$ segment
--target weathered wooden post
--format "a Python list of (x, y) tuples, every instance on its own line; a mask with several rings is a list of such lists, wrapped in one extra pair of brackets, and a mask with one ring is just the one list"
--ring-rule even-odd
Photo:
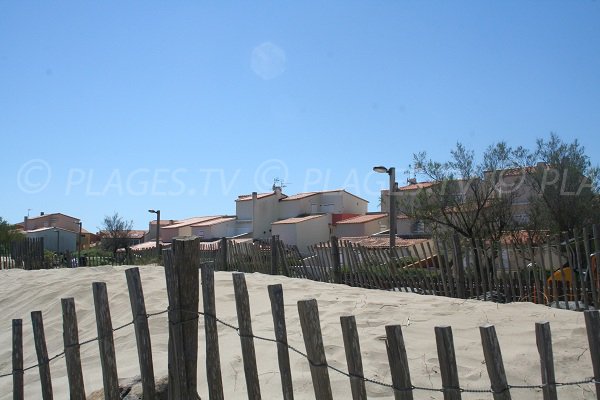
[(221, 258), (220, 261), (220, 270), (225, 271), (229, 269), (228, 266), (228, 243), (227, 238), (223, 237), (220, 241)]
[(535, 324), (536, 341), (540, 359), (542, 384), (544, 385), (543, 389), (543, 394), (544, 400), (557, 400), (557, 395), (553, 357), (553, 353), (551, 337), (550, 323), (546, 321), (544, 322), (539, 322)]
[(278, 235), (272, 235), (271, 240), (271, 260), (270, 258), (271, 266), (271, 275), (277, 275), (279, 270), (278, 265), (277, 259), (278, 253), (277, 249), (278, 241)]
[(75, 303), (73, 298), (63, 298), (61, 300), (63, 315), (63, 336), (65, 356), (69, 386), (70, 400), (85, 400), (85, 391), (81, 365), (78, 330)]
[(315, 299), (311, 299), (297, 302), (301, 326), (309, 362), (315, 397), (320, 400), (332, 400), (332, 394), (327, 364), (321, 330), (317, 302)]
[(169, 361), (169, 388), (173, 382), (173, 390), (169, 389), (169, 395), (179, 399), (196, 399), (197, 393), (198, 324), (199, 282), (200, 250), (198, 237), (178, 237), (173, 240), (171, 257), (165, 257), (165, 270), (169, 303), (169, 324), (170, 328), (169, 337)]
[(480, 327), (480, 332), (485, 361), (492, 388), (494, 400), (510, 400), (511, 398), (509, 387), (507, 381), (500, 348), (494, 326), (489, 324)]
[(212, 266), (208, 265), (201, 266), (201, 278), (203, 301), (206, 344), (206, 365), (209, 394), (210, 400), (222, 400), (224, 397), (220, 361), (220, 357), (216, 316), (216, 307), (214, 281), (214, 270)]
[(434, 328), (439, 362), (442, 381), (442, 385), (444, 389), (444, 400), (461, 400), (461, 394), (453, 340), (452, 331), (451, 326), (439, 326)]
[(268, 285), (268, 291), (270, 299), (275, 335), (277, 343), (279, 368), (280, 372), (283, 396), (284, 400), (293, 400), (293, 387), (288, 348), (287, 345), (287, 332), (286, 327), (284, 305), (282, 284)]
[(143, 390), (143, 398), (148, 400), (155, 399), (155, 383), (152, 354), (152, 349), (145, 304), (139, 269), (138, 267), (125, 270), (134, 324), (142, 384)]
[(408, 361), (402, 330), (400, 325), (385, 326), (387, 339), (386, 346), (394, 390), (394, 395), (396, 400), (413, 400), (413, 393)]
[(249, 400), (261, 398), (256, 359), (251, 320), (251, 315), (248, 294), (244, 274), (239, 272), (233, 273), (233, 280), (239, 328), (239, 332), (242, 350), (244, 369), (248, 396)]
[(456, 270), (457, 288), (457, 293), (459, 298), (465, 298), (465, 281), (463, 259), (462, 254), (462, 250), (459, 237), (456, 231), (453, 235), (453, 239), (455, 260), (454, 265)]
[(12, 361), (13, 383), (13, 400), (24, 400), (23, 358), (23, 348), (22, 325), (22, 319), (12, 319)]
[(334, 283), (342, 283), (342, 278), (340, 258), (340, 252), (338, 240), (337, 236), (331, 236), (331, 243), (333, 266)]
[(590, 354), (592, 362), (597, 399), (600, 400), (600, 375), (600, 311), (594, 310), (595, 311), (587, 310), (584, 313), (586, 328), (589, 346)]
[(113, 333), (111, 318), (108, 300), (107, 288), (105, 282), (95, 282), (92, 284), (93, 290), (93, 294), (96, 316), (99, 349), (103, 379), (104, 395), (106, 400), (119, 400), (120, 398)]
[(342, 328), (343, 339), (348, 369), (350, 376), (351, 389), (353, 400), (365, 400), (367, 399), (362, 361), (359, 338), (355, 318), (354, 316), (350, 315), (348, 316), (341, 316), (340, 321)]
[(42, 395), (42, 400), (53, 400), (53, 393), (50, 369), (47, 349), (44, 330), (42, 312), (40, 311), (33, 311), (31, 314), (32, 324), (34, 336), (34, 341), (36, 350)]

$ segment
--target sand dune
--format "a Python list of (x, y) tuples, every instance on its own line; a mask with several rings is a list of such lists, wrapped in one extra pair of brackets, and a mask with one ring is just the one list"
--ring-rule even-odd
[[(553, 309), (528, 303), (502, 304), (352, 288), (346, 286), (249, 273), (246, 277), (250, 297), (254, 334), (273, 338), (271, 315), (267, 284), (278, 283), (283, 284), (289, 343), (304, 350), (296, 303), (299, 299), (314, 298), (318, 300), (327, 358), (331, 365), (347, 370), (339, 317), (348, 314), (355, 314), (360, 336), (365, 376), (391, 384), (385, 345), (385, 324), (402, 324), (414, 386), (441, 387), (433, 326), (450, 325), (453, 329), (461, 386), (469, 388), (489, 388), (489, 383), (477, 326), (487, 323), (495, 324), (510, 384), (540, 384), (540, 372), (533, 323), (544, 320), (551, 321), (557, 382), (579, 380), (593, 375), (582, 313)], [(37, 309), (43, 312), (49, 356), (62, 352), (62, 319), (60, 298), (75, 297), (81, 341), (97, 336), (91, 286), (92, 281), (107, 282), (114, 328), (132, 320), (124, 271), (126, 266), (32, 271), (0, 270), (0, 374), (11, 371), (11, 318), (22, 318), (24, 335), (24, 363), (26, 367), (37, 362), (29, 313)], [(236, 332), (224, 326), (219, 326), (222, 371), (226, 399), (247, 399), (239, 338)], [(277, 362), (276, 346), (272, 343), (255, 341), (263, 399), (282, 398)], [(168, 306), (163, 267), (140, 267), (148, 312), (164, 310)], [(114, 333), (119, 377), (133, 377), (139, 373), (133, 326)], [(166, 314), (149, 320), (156, 377), (167, 375), (167, 333)], [(215, 274), (218, 317), (237, 325), (231, 273), (219, 272)], [(102, 387), (102, 381), (97, 342), (81, 347), (84, 378), (87, 394)], [(291, 361), (295, 394), (298, 399), (314, 398), (309, 368), (305, 359), (291, 352)], [(68, 390), (64, 357), (51, 362), (55, 399), (68, 398)], [(349, 379), (330, 370), (334, 399), (351, 399)], [(595, 398), (593, 387), (586, 385), (558, 388), (559, 398)], [(25, 373), (25, 398), (41, 398), (37, 368)], [(204, 346), (200, 343), (199, 391), (202, 398), (208, 398), (205, 381)], [(389, 388), (367, 384), (369, 398), (394, 398)], [(0, 399), (12, 399), (12, 378), (0, 378)], [(543, 398), (540, 390), (513, 390), (513, 399)], [(439, 392), (416, 392), (415, 398), (443, 398)], [(464, 393), (464, 399), (492, 398), (490, 395)], [(203, 339), (203, 324), (201, 319), (200, 334)]]

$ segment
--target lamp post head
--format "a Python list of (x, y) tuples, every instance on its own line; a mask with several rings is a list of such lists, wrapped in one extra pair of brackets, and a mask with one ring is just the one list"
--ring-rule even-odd
[(372, 168), (374, 172), (383, 173), (388, 173), (389, 175), (389, 169), (383, 166), (376, 166)]

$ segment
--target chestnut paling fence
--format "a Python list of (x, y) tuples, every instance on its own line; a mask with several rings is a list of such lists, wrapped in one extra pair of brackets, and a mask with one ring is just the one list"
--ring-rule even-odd
[(596, 255), (600, 253), (600, 231), (596, 225), (591, 228), (574, 231), (558, 236), (547, 236), (543, 242), (483, 242), (467, 243), (456, 236), (445, 240), (433, 239), (391, 250), (386, 248), (368, 248), (335, 238), (308, 248), (308, 254), (301, 254), (297, 247), (286, 245), (275, 237), (268, 242), (253, 242), (237, 243), (223, 239), (218, 246), (203, 257), (205, 262), (212, 262), (217, 270), (270, 273), (366, 288), (401, 291), (458, 298), (469, 298), (506, 303), (524, 301), (577, 310), (600, 309), (600, 276), (596, 268)]
[[(218, 324), (234, 330), (239, 334), (248, 399), (260, 399), (261, 393), (254, 343), (258, 340), (271, 342), (276, 346), (283, 398), (293, 400), (295, 392), (290, 364), (290, 351), (304, 357), (310, 368), (315, 398), (332, 399), (330, 372), (347, 376), (353, 399), (367, 399), (366, 383), (385, 386), (396, 399), (412, 399), (430, 391), (442, 392), (445, 399), (460, 399), (463, 393), (476, 392), (480, 398), (509, 399), (514, 391), (542, 389), (543, 399), (558, 399), (561, 387), (575, 385), (589, 385), (600, 400), (600, 311), (587, 310), (584, 314), (586, 330), (593, 370), (586, 374), (581, 370), (581, 379), (571, 382), (556, 382), (550, 326), (548, 322), (535, 323), (535, 334), (540, 362), (540, 383), (533, 385), (514, 385), (507, 381), (500, 346), (493, 325), (480, 326), (481, 342), (489, 379), (482, 378), (481, 389), (461, 388), (451, 326), (439, 326), (434, 329), (442, 386), (438, 388), (417, 386), (412, 383), (408, 359), (411, 343), (405, 343), (400, 325), (385, 326), (386, 346), (392, 382), (383, 382), (363, 375), (358, 326), (353, 316), (341, 316), (340, 320), (348, 369), (333, 368), (327, 361), (316, 299), (304, 300), (297, 303), (305, 349), (290, 346), (287, 339), (283, 292), (281, 284), (268, 286), (275, 336), (267, 338), (253, 334), (250, 304), (244, 273), (232, 273), (238, 324), (222, 321), (216, 314), (214, 275), (214, 266), (201, 261), (198, 238), (175, 239), (172, 249), (163, 252), (169, 308), (152, 314), (147, 312), (138, 267), (125, 270), (131, 306), (132, 322), (113, 328), (106, 285), (102, 282), (92, 282), (98, 337), (83, 341), (79, 340), (75, 298), (62, 298), (64, 351), (50, 356), (45, 343), (43, 318), (40, 311), (31, 312), (34, 343), (39, 364), (23, 366), (23, 319), (13, 319), (12, 371), (0, 373), (0, 379), (13, 379), (13, 399), (23, 399), (26, 372), (37, 369), (40, 377), (41, 399), (53, 399), (52, 365), (65, 359), (71, 399), (85, 399), (85, 384), (82, 373), (80, 346), (98, 343), (105, 399), (119, 399), (126, 394), (119, 386), (113, 332), (134, 327), (144, 399), (154, 399), (156, 389), (148, 320), (160, 314), (168, 314), (169, 341), (168, 346), (168, 395), (170, 399), (198, 399), (197, 369), (199, 344), (205, 345), (208, 397), (221, 400), (224, 396), (219, 343)], [(204, 319), (204, 336), (199, 331), (199, 320)], [(200, 292), (203, 297), (203, 310), (198, 309)]]
[[(503, 303), (524, 301), (577, 310), (600, 309), (600, 275), (597, 270), (597, 256), (600, 252), (600, 231), (596, 225), (587, 229), (575, 230), (565, 234), (546, 237), (544, 241), (505, 242), (465, 242), (456, 236), (444, 239), (433, 239), (391, 250), (386, 248), (369, 248), (333, 237), (328, 241), (310, 247), (302, 254), (296, 246), (287, 245), (274, 236), (269, 241), (241, 242), (223, 239), (217, 243), (200, 243), (198, 258), (202, 264), (212, 265), (214, 270), (267, 273), (373, 289), (393, 290), (458, 298), (472, 298)], [(16, 242), (11, 247), (11, 255), (0, 257), (0, 268), (15, 268), (35, 269), (53, 266), (43, 262), (43, 244), (40, 240)], [(146, 251), (121, 253), (114, 257), (84, 257), (76, 262), (72, 260), (54, 264), (65, 266), (140, 265), (158, 261), (154, 248)]]

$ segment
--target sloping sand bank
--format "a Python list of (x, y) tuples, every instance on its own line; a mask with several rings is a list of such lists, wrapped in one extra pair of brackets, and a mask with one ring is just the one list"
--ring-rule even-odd
[[(557, 382), (584, 380), (592, 375), (583, 314), (526, 303), (501, 304), (353, 288), (304, 280), (249, 273), (246, 277), (250, 297), (254, 334), (274, 338), (267, 284), (278, 283), (283, 285), (289, 344), (304, 350), (296, 303), (299, 299), (314, 298), (318, 301), (328, 363), (347, 371), (339, 318), (346, 314), (355, 314), (360, 336), (365, 376), (391, 384), (385, 345), (385, 324), (402, 324), (407, 348), (413, 385), (440, 388), (441, 384), (433, 326), (450, 325), (453, 329), (461, 386), (467, 388), (490, 388), (478, 328), (485, 323), (495, 324), (510, 384), (539, 384), (541, 380), (534, 330), (535, 321), (551, 321)], [(62, 319), (60, 298), (75, 297), (81, 341), (97, 336), (91, 286), (94, 281), (107, 282), (113, 328), (132, 320), (124, 270), (129, 267), (105, 267), (32, 271), (0, 270), (0, 374), (11, 371), (11, 318), (23, 318), (25, 367), (37, 363), (32, 335), (30, 311), (42, 310), (49, 356), (62, 352)], [(234, 330), (219, 325), (221, 360), (225, 397), (229, 399), (247, 399), (239, 338)], [(282, 398), (275, 343), (255, 341), (263, 399)], [(140, 269), (148, 313), (167, 309), (168, 305), (163, 267), (145, 266)], [(139, 374), (135, 337), (132, 325), (114, 333), (119, 377), (132, 377)], [(167, 374), (167, 324), (165, 314), (149, 319), (156, 377)], [(231, 273), (219, 272), (215, 274), (218, 317), (237, 326)], [(88, 394), (103, 387), (97, 341), (81, 347), (85, 387)], [(312, 399), (314, 395), (307, 361), (294, 353), (290, 353), (295, 395), (297, 399)], [(50, 363), (55, 399), (69, 398), (64, 357)], [(585, 385), (558, 388), (559, 399), (595, 398), (592, 386)], [(351, 399), (349, 379), (330, 370), (334, 399)], [(38, 370), (25, 371), (25, 398), (41, 398)], [(199, 345), (199, 394), (208, 399), (205, 381), (204, 342)], [(391, 389), (367, 383), (368, 398), (393, 399)], [(512, 391), (513, 399), (543, 398), (540, 389), (516, 390)], [(0, 378), (0, 399), (12, 399), (12, 378)], [(441, 393), (419, 391), (414, 394), (419, 399), (442, 398)], [(465, 399), (492, 398), (490, 394), (464, 394)], [(203, 323), (200, 319), (200, 340), (203, 341)]]

